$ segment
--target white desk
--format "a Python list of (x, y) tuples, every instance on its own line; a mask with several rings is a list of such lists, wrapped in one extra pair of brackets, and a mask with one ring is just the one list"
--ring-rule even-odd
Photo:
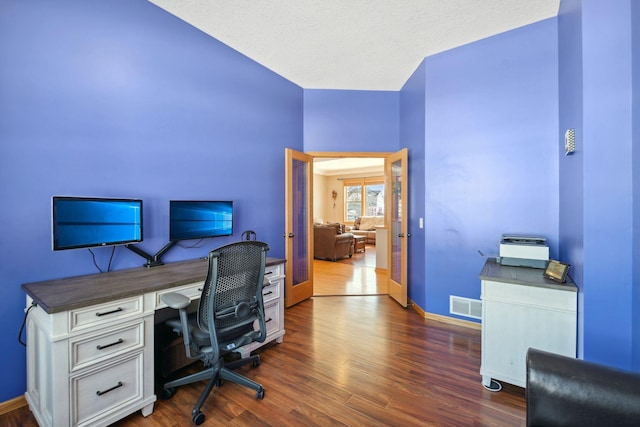
[[(160, 299), (164, 293), (179, 292), (193, 300), (199, 298), (207, 270), (207, 261), (199, 259), (174, 263), (151, 268), (140, 268), (26, 284), (21, 286), (27, 295), (27, 308), (34, 302), (38, 305), (30, 310), (27, 321), (27, 391), (25, 396), (31, 410), (40, 426), (106, 426), (138, 410), (145, 416), (151, 415), (156, 397), (154, 393), (154, 311), (167, 307)], [(282, 342), (284, 333), (284, 260), (267, 257), (265, 276), (271, 284), (263, 289), (266, 319), (271, 319), (267, 324), (267, 338), (264, 343), (253, 343), (239, 350), (244, 356), (260, 346), (272, 341)]]
[(481, 373), (483, 386), (490, 387), (492, 378), (522, 387), (526, 387), (526, 353), (530, 347), (571, 357), (576, 357), (577, 311), (577, 288), (569, 277), (566, 283), (558, 283), (543, 277), (543, 270), (530, 268), (503, 266), (491, 259), (486, 262), (481, 274), (482, 324)]

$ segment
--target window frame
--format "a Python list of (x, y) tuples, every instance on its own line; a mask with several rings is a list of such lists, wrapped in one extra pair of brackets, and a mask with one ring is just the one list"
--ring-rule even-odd
[(343, 180), (343, 222), (346, 224), (353, 224), (356, 219), (350, 220), (347, 217), (347, 208), (348, 204), (347, 191), (347, 187), (360, 187), (361, 191), (360, 212), (366, 214), (366, 187), (372, 185), (381, 185), (383, 189), (383, 192), (386, 192), (385, 180), (383, 176), (381, 177), (371, 177), (351, 178)]

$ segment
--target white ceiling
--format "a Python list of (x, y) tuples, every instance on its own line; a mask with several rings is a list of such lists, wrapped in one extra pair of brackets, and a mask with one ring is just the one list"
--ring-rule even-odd
[(333, 176), (348, 173), (371, 173), (384, 174), (384, 158), (340, 158), (336, 159), (328, 158), (314, 158), (313, 173), (328, 176)]
[(425, 57), (481, 39), (557, 15), (561, 0), (148, 0), (305, 89), (383, 90), (398, 91)]

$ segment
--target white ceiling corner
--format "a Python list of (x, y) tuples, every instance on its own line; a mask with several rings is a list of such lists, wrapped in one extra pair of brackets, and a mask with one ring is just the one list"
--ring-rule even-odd
[(299, 0), (148, 0), (305, 89), (385, 90), (398, 91), (425, 57), (459, 46), (557, 15), (561, 0)]

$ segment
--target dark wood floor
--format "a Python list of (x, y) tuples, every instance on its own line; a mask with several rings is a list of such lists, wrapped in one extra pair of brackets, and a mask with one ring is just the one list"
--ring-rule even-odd
[[(260, 350), (262, 363), (258, 368), (244, 367), (242, 373), (262, 383), (266, 390), (264, 400), (256, 400), (254, 392), (228, 382), (214, 391), (202, 409), (206, 416), (204, 426), (520, 426), (525, 424), (524, 389), (504, 384), (502, 392), (492, 393), (482, 388), (480, 374), (480, 331), (424, 319), (415, 310), (402, 308), (387, 296), (325, 297), (311, 298), (285, 311), (285, 335), (283, 344), (271, 344)], [(196, 384), (180, 388), (172, 399), (158, 401), (152, 414), (146, 419), (138, 412), (115, 424), (119, 427), (139, 426), (162, 427), (191, 426), (190, 410), (203, 386)], [(36, 426), (28, 407), (0, 416), (0, 426)]]

